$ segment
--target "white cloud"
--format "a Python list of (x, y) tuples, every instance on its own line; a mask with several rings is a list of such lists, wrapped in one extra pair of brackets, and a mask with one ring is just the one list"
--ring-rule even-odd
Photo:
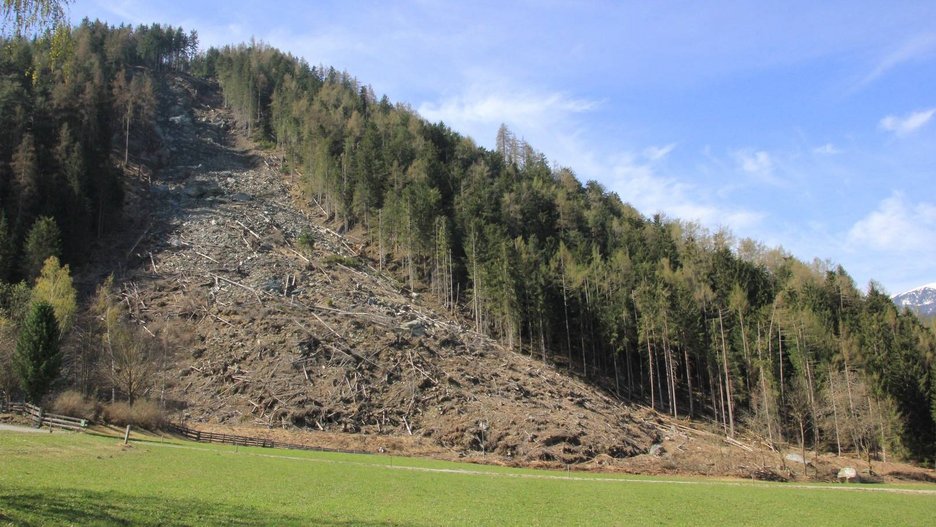
[(773, 169), (773, 163), (768, 153), (764, 151), (758, 151), (754, 152), (746, 151), (738, 151), (735, 155), (741, 169), (745, 172), (753, 175), (770, 174)]
[(707, 194), (695, 185), (657, 174), (654, 166), (655, 160), (645, 154), (650, 161), (644, 163), (638, 162), (638, 157), (632, 154), (623, 154), (615, 161), (607, 172), (611, 176), (604, 179), (609, 183), (609, 189), (617, 193), (623, 200), (632, 204), (645, 215), (663, 211), (669, 217), (689, 221), (696, 221), (708, 227), (728, 227), (734, 231), (745, 231), (757, 225), (766, 216), (759, 212), (736, 208), (728, 208), (714, 204), (704, 196)]
[(827, 143), (821, 146), (813, 148), (812, 153), (820, 155), (837, 155), (845, 152), (831, 143)]
[(742, 149), (732, 152), (732, 156), (739, 170), (761, 182), (774, 186), (784, 186), (786, 183), (775, 175), (777, 164), (774, 158), (767, 152), (763, 150)]
[(881, 119), (879, 125), (881, 129), (892, 132), (899, 136), (909, 135), (924, 126), (930, 121), (936, 112), (936, 108), (929, 109), (917, 111), (903, 117), (889, 115)]
[(848, 234), (849, 247), (856, 250), (869, 248), (874, 250), (901, 253), (914, 253), (933, 254), (936, 250), (936, 204), (923, 202), (911, 203), (906, 200), (902, 193), (896, 192), (879, 204), (878, 208), (854, 224)]
[(557, 122), (572, 114), (590, 111), (598, 106), (598, 102), (585, 99), (575, 98), (561, 92), (542, 93), (530, 91), (518, 91), (507, 88), (490, 88), (479, 86), (472, 86), (467, 92), (436, 102), (424, 102), (418, 108), (418, 112), (429, 121), (443, 121), (457, 129), (463, 128), (470, 129), (479, 124), (484, 124), (498, 126), (501, 122), (522, 130), (532, 130), (537, 127)]

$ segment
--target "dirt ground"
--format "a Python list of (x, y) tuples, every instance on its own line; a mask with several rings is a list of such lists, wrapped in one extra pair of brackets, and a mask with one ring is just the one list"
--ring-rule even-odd
[[(283, 174), (280, 154), (256, 150), (239, 132), (232, 116), (224, 109), (216, 85), (177, 76), (160, 102), (159, 131), (162, 148), (151, 157), (158, 170), (143, 174), (129, 189), (126, 210), (128, 229), (100, 255), (99, 265), (78, 279), (87, 287), (100, 281), (105, 270), (121, 269), (116, 278), (128, 307), (140, 324), (174, 336), (159, 364), (166, 364), (150, 397), (170, 402), (173, 419), (195, 428), (322, 446), (503, 464), (662, 474), (698, 474), (766, 479), (796, 479), (803, 469), (783, 461), (784, 456), (754, 442), (727, 443), (722, 435), (621, 400), (550, 365), (510, 351), (476, 333), (423, 295), (410, 291), (360, 252), (364, 240), (339, 232), (315, 203), (298, 202), (298, 176)], [(810, 471), (810, 478), (831, 479), (839, 466), (867, 467), (855, 460), (822, 457)], [(934, 479), (932, 471), (875, 462), (874, 471), (915, 480)], [(312, 251), (300, 247), (297, 238), (304, 232), (315, 238)]]

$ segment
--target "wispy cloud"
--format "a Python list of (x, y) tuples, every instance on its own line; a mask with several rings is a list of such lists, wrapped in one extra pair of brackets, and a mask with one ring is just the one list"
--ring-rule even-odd
[(936, 33), (925, 33), (911, 38), (879, 59), (869, 73), (856, 83), (852, 89), (858, 90), (872, 83), (896, 67), (904, 63), (928, 57), (936, 53)]
[(891, 196), (883, 200), (876, 209), (854, 224), (848, 234), (849, 245), (853, 248), (871, 249), (899, 253), (921, 253), (932, 254), (936, 251), (936, 204), (924, 202), (910, 203), (901, 192), (894, 192)]
[(132, 0), (103, 0), (96, 2), (101, 9), (124, 20), (134, 24), (151, 23), (150, 17), (151, 13), (140, 2)]
[(676, 145), (675, 143), (671, 143), (664, 146), (650, 146), (644, 149), (643, 153), (646, 158), (651, 161), (656, 161), (664, 159), (667, 156), (675, 149)]
[(550, 92), (518, 91), (507, 89), (489, 89), (478, 86), (474, 86), (464, 93), (438, 101), (423, 102), (418, 108), (418, 112), (429, 121), (444, 121), (449, 124), (460, 125), (470, 128), (479, 123), (499, 125), (503, 123), (523, 129), (530, 129), (559, 121), (568, 115), (590, 111), (598, 106), (599, 102), (581, 98), (576, 98), (560, 92)]
[(826, 143), (826, 144), (813, 148), (812, 151), (814, 154), (823, 155), (839, 155), (845, 152), (831, 143)]
[(623, 200), (632, 204), (645, 215), (662, 212), (671, 217), (689, 221), (696, 221), (708, 227), (728, 227), (735, 231), (746, 231), (755, 226), (765, 217), (765, 213), (734, 207), (726, 207), (716, 203), (706, 197), (707, 193), (697, 186), (678, 179), (661, 175), (657, 171), (656, 163), (660, 159), (647, 154), (657, 151), (655, 146), (644, 150), (643, 157), (627, 153), (619, 155), (608, 170), (609, 189), (618, 193)]
[(732, 152), (732, 156), (739, 170), (760, 182), (775, 186), (785, 186), (786, 184), (782, 179), (776, 176), (777, 164), (775, 158), (771, 154), (764, 150), (740, 149)]
[(758, 151), (754, 152), (744, 150), (734, 153), (741, 169), (745, 172), (752, 175), (770, 175), (773, 170), (773, 163), (769, 154), (764, 151)]
[(879, 125), (881, 129), (892, 132), (899, 136), (909, 135), (927, 124), (936, 113), (936, 108), (929, 109), (913, 112), (906, 116), (900, 117), (893, 115), (889, 115), (881, 119)]

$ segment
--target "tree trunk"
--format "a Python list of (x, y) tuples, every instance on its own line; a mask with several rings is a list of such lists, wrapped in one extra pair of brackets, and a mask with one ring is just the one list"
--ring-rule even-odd
[(129, 106), (127, 112), (126, 118), (125, 141), (125, 148), (124, 167), (126, 167), (128, 163), (129, 139), (130, 128), (132, 111), (132, 106)]
[(653, 377), (654, 373), (653, 360), (653, 354), (651, 345), (649, 337), (647, 338), (648, 360), (648, 369), (650, 384), (650, 392), (651, 408), (655, 410), (655, 402), (654, 381)]
[(565, 263), (561, 262), (561, 280), (563, 299), (564, 317), (567, 345), (567, 355), (568, 361), (567, 370), (571, 372), (572, 366), (571, 338), (568, 312), (567, 297), (567, 293), (565, 275)]
[(729, 426), (729, 436), (733, 438), (734, 436), (734, 428), (733, 405), (731, 387), (731, 380), (729, 370), (727, 350), (721, 309), (719, 309), (719, 325), (721, 334), (721, 338), (723, 358), (723, 362), (725, 381), (725, 386), (728, 412)]
[(764, 410), (766, 414), (766, 421), (769, 441), (774, 442), (772, 432), (769, 400), (768, 397), (768, 390), (763, 369), (764, 365), (761, 353), (761, 345), (760, 324), (758, 321), (757, 330), (758, 329), (756, 350), (758, 355), (760, 380)]
[(830, 395), (831, 403), (833, 411), (833, 418), (837, 452), (837, 456), (841, 458), (841, 446), (839, 425), (835, 389), (835, 380), (832, 374), (831, 363), (829, 366), (829, 386), (831, 394)]

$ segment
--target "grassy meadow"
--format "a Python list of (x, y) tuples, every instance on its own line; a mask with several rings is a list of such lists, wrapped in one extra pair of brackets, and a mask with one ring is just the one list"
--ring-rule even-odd
[(936, 493), (909, 493), (924, 486), (894, 486), (811, 486), (697, 479), (668, 479), (512, 469), (377, 455), (351, 455), (209, 445), (158, 440), (134, 441), (128, 446), (113, 438), (71, 433), (35, 434), (0, 431), (0, 525), (442, 525), (919, 525), (931, 525), (936, 515)]

